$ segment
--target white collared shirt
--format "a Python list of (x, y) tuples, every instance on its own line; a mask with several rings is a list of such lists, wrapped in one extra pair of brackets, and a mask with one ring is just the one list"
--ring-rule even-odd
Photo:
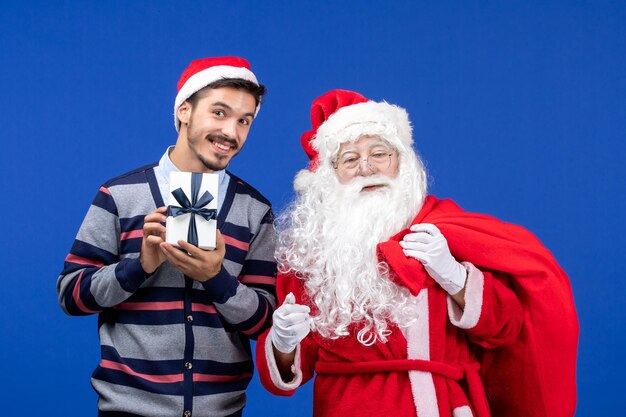
[[(154, 169), (160, 192), (165, 205), (167, 205), (169, 200), (169, 176), (170, 172), (180, 172), (180, 170), (174, 165), (169, 156), (169, 154), (174, 147), (172, 146), (167, 148), (160, 160), (158, 165)], [(230, 176), (223, 170), (218, 171), (213, 172), (218, 174), (218, 199), (217, 208), (218, 216), (223, 203), (228, 187)]]

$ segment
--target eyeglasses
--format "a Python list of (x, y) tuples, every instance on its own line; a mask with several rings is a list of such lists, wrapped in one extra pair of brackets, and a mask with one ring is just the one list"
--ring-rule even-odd
[(343, 155), (332, 164), (334, 168), (340, 171), (347, 172), (352, 171), (356, 168), (361, 166), (361, 161), (366, 161), (367, 167), (373, 172), (386, 170), (391, 164), (391, 158), (394, 152), (389, 150), (378, 150), (370, 154), (367, 158), (363, 159), (357, 153), (349, 152)]

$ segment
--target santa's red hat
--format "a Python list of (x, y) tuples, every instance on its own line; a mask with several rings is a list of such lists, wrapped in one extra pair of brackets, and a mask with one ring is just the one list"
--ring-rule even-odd
[(336, 155), (342, 143), (356, 140), (363, 135), (379, 136), (386, 140), (401, 153), (410, 148), (413, 142), (411, 125), (406, 110), (400, 107), (383, 102), (377, 102), (369, 100), (360, 94), (352, 91), (336, 89), (328, 92), (314, 100), (311, 109), (311, 115), (312, 129), (301, 136), (301, 143), (305, 151), (311, 160), (309, 171), (315, 171), (319, 165), (329, 164)]
[[(252, 71), (249, 62), (243, 58), (227, 56), (225, 57), (214, 57), (195, 60), (185, 69), (180, 78), (177, 85), (178, 93), (175, 100), (174, 111), (175, 127), (178, 132), (181, 123), (176, 114), (177, 109), (181, 104), (195, 93), (213, 82), (223, 79), (243, 79), (259, 85), (256, 77)], [(260, 102), (256, 109), (257, 114), (260, 107)]]

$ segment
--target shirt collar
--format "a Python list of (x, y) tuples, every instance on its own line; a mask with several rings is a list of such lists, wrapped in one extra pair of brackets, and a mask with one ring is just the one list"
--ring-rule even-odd
[[(163, 176), (167, 183), (169, 180), (169, 174), (172, 172), (181, 172), (174, 164), (170, 159), (169, 155), (174, 148), (174, 146), (169, 146), (166, 150), (159, 162), (159, 166), (162, 171)], [(221, 184), (225, 181), (225, 170), (221, 170), (213, 172), (218, 174), (218, 183)]]

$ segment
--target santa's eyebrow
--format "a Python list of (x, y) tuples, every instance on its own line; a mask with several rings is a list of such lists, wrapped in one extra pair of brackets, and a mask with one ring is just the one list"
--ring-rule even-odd
[[(387, 142), (383, 140), (381, 140), (376, 142), (369, 145), (367, 149), (368, 152), (371, 152), (371, 150), (377, 147), (381, 147), (385, 148), (389, 150), (393, 150), (393, 147)], [(359, 152), (353, 145), (353, 147), (345, 149), (337, 155), (340, 157), (346, 154), (347, 153), (359, 153)]]
[(348, 149), (344, 149), (341, 153), (340, 151), (340, 154), (344, 154), (350, 152), (352, 152), (357, 153), (358, 151), (354, 148), (346, 148)]
[(390, 149), (394, 149), (393, 148), (387, 141), (381, 140), (380, 141), (373, 143), (369, 146), (370, 151), (373, 148), (378, 147), (382, 147)]

